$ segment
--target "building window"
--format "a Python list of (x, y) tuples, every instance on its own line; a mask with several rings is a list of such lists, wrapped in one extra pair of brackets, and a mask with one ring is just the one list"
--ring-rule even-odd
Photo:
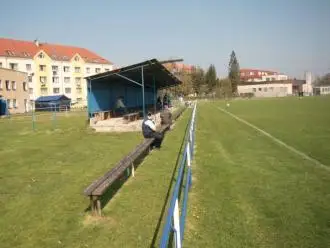
[(90, 68), (88, 66), (86, 69), (86, 73), (90, 73)]
[(46, 65), (39, 65), (39, 70), (41, 71), (45, 71), (46, 69)]
[(29, 94), (33, 94), (33, 88), (29, 88)]
[(0, 79), (0, 90), (2, 90), (3, 89), (2, 82)]
[(23, 90), (26, 91), (27, 91), (27, 83), (25, 82), (23, 82)]
[(53, 93), (55, 94), (59, 94), (60, 90), (60, 88), (53, 88)]
[(58, 71), (58, 66), (54, 66), (53, 64), (52, 69), (52, 71)]
[(80, 87), (81, 82), (81, 78), (80, 77), (76, 77), (75, 80), (76, 85), (79, 85)]
[(10, 69), (14, 70), (18, 70), (18, 64), (16, 63), (10, 63), (9, 65)]
[(64, 83), (70, 83), (70, 77), (64, 77)]
[(0, 62), (0, 68), (2, 68), (2, 62)]
[(108, 72), (110, 70), (107, 68), (106, 67), (105, 72)]
[(68, 66), (64, 66), (63, 68), (64, 72), (70, 72), (70, 67)]
[(81, 102), (82, 100), (82, 98), (76, 98), (77, 103), (78, 102)]
[(12, 90), (15, 91), (16, 91), (16, 82), (14, 81), (11, 82), (12, 86)]
[(31, 71), (32, 67), (31, 64), (26, 64), (26, 69), (27, 71)]
[(46, 84), (47, 80), (47, 77), (43, 76), (40, 76), (40, 80), (41, 84)]
[(76, 88), (76, 92), (77, 94), (81, 94), (82, 92), (82, 88), (80, 87), (78, 88)]
[(274, 89), (274, 87), (269, 87), (269, 91), (273, 91)]
[(40, 92), (41, 90), (41, 95), (47, 95), (48, 91), (48, 89), (46, 88), (41, 88)]
[(28, 82), (32, 82), (32, 76), (28, 76)]
[(10, 110), (12, 108), (11, 101), (10, 99), (7, 99), (7, 106)]
[(12, 100), (13, 108), (17, 108), (18, 107), (17, 100), (15, 99)]
[(259, 91), (262, 91), (262, 88), (258, 88)]
[(71, 94), (71, 88), (65, 88), (65, 93), (67, 94)]
[(6, 90), (9, 91), (10, 91), (10, 84), (9, 80), (6, 80), (5, 82), (6, 86)]
[(75, 73), (80, 73), (80, 67), (75, 67)]
[(42, 59), (43, 58), (45, 57), (43, 53), (42, 52), (37, 56)]
[(79, 61), (79, 57), (77, 55), (74, 60), (77, 61)]
[(263, 88), (263, 91), (266, 92), (267, 92), (267, 87)]
[(254, 91), (252, 92), (256, 92), (256, 88), (251, 89)]
[(59, 82), (59, 77), (52, 77), (52, 80), (53, 84), (58, 84)]
[(100, 73), (101, 69), (99, 68), (95, 68), (95, 73)]

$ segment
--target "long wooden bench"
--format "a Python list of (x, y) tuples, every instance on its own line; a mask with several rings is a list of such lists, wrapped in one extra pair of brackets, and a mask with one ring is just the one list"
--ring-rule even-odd
[[(84, 194), (90, 198), (90, 205), (92, 213), (97, 215), (101, 215), (101, 207), (102, 209), (100, 198), (115, 181), (127, 170), (131, 167), (132, 176), (134, 176), (134, 164), (139, 157), (146, 152), (149, 152), (150, 146), (155, 139), (146, 139), (138, 145), (127, 155), (122, 159), (109, 171), (99, 178), (93, 182), (84, 190)], [(183, 112), (186, 109), (184, 108), (177, 110), (173, 115), (173, 120), (176, 120)], [(163, 133), (169, 129), (170, 125), (162, 125), (159, 131)]]
[(124, 120), (127, 120), (129, 122), (135, 121), (139, 119), (140, 115), (140, 114), (139, 112), (136, 112), (132, 113), (126, 114), (123, 116)]

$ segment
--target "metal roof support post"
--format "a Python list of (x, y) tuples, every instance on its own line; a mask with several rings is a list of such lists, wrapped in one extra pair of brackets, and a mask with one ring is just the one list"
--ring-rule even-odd
[(154, 115), (156, 115), (156, 100), (157, 96), (156, 95), (155, 80), (155, 76), (153, 76), (153, 84), (154, 98)]
[(89, 78), (87, 81), (87, 108), (88, 120), (87, 118), (88, 122), (91, 117), (90, 110), (90, 106), (91, 90), (92, 90), (91, 81)]
[(146, 115), (145, 110), (145, 99), (144, 84), (144, 69), (142, 65), (141, 69), (141, 73), (142, 89), (142, 97), (143, 113), (143, 117), (145, 120)]

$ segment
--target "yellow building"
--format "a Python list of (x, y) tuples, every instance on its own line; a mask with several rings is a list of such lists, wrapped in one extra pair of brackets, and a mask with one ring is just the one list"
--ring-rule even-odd
[(113, 64), (109, 61), (90, 51), (84, 48), (69, 46), (41, 43), (37, 41), (23, 41), (0, 38), (0, 67), (26, 72), (28, 75), (28, 88), (30, 100), (34, 100), (40, 96), (55, 95), (64, 94), (70, 98), (73, 103), (79, 103), (86, 106), (87, 89), (84, 77), (103, 72), (108, 71), (113, 69)]

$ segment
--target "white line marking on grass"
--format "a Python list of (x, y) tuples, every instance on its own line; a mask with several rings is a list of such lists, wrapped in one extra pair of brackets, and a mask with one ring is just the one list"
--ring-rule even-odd
[(240, 122), (245, 124), (250, 127), (258, 131), (272, 140), (278, 144), (286, 148), (292, 152), (300, 156), (305, 159), (310, 161), (319, 166), (329, 171), (330, 169), (330, 167), (327, 166), (323, 164), (317, 160), (309, 156), (293, 147), (287, 144), (275, 137), (269, 133), (261, 129), (245, 120), (229, 112), (222, 108), (218, 107), (218, 109), (225, 113), (229, 115)]

